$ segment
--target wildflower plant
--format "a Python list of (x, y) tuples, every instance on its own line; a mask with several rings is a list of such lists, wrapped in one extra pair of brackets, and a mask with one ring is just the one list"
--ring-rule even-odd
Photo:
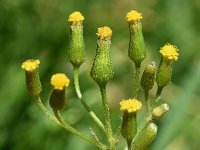
[[(168, 44), (164, 45), (160, 50), (161, 58), (159, 66), (157, 69), (154, 62), (150, 62), (145, 68), (141, 76), (141, 65), (146, 56), (146, 52), (142, 28), (142, 14), (134, 10), (128, 12), (125, 18), (127, 20), (130, 33), (130, 37), (128, 53), (129, 58), (132, 60), (135, 66), (135, 72), (133, 76), (133, 96), (126, 100), (120, 101), (119, 106), (123, 114), (121, 125), (117, 131), (113, 131), (111, 124), (111, 121), (106, 87), (108, 82), (113, 78), (114, 74), (110, 55), (112, 31), (109, 26), (99, 27), (96, 34), (97, 36), (97, 42), (96, 55), (91, 69), (90, 76), (98, 85), (101, 92), (104, 116), (105, 121), (101, 121), (97, 115), (91, 109), (83, 98), (79, 85), (79, 69), (84, 61), (86, 55), (83, 32), (83, 26), (84, 16), (79, 12), (75, 12), (69, 15), (68, 21), (70, 26), (69, 59), (73, 66), (74, 76), (74, 80), (73, 78), (76, 93), (78, 98), (89, 115), (93, 119), (96, 124), (107, 137), (109, 145), (105, 144), (100, 141), (97, 134), (91, 129), (91, 137), (88, 137), (79, 132), (65, 121), (60, 112), (64, 108), (67, 99), (66, 96), (67, 88), (70, 83), (70, 79), (63, 73), (59, 73), (52, 75), (51, 79), (52, 91), (49, 100), (49, 104), (53, 111), (48, 110), (42, 102), (40, 98), (40, 94), (42, 90), (39, 74), (39, 69), (40, 61), (31, 59), (24, 61), (21, 66), (25, 71), (27, 88), (36, 103), (45, 114), (47, 116), (58, 125), (87, 142), (94, 145), (100, 149), (105, 150), (116, 150), (116, 145), (120, 139), (120, 134), (126, 141), (128, 150), (145, 150), (149, 149), (157, 134), (158, 127), (155, 120), (160, 119), (169, 109), (169, 104), (160, 101), (163, 88), (170, 83), (172, 74), (172, 63), (177, 60), (179, 55), (178, 50), (174, 45)], [(157, 91), (153, 99), (149, 99), (149, 91), (153, 88), (155, 80), (157, 84)], [(141, 109), (145, 109), (146, 111), (143, 121), (139, 124), (137, 118), (138, 114)], [(143, 88), (145, 102), (138, 98), (139, 87)]]

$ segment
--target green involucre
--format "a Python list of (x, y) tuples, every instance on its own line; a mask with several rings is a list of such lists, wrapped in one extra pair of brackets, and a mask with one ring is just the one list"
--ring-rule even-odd
[(172, 71), (172, 62), (170, 61), (163, 61), (163, 59), (161, 59), (160, 65), (158, 69), (156, 77), (156, 81), (158, 85), (158, 87), (163, 87), (167, 86), (170, 81), (171, 81)]
[(97, 43), (97, 47), (96, 54), (90, 74), (93, 79), (101, 86), (103, 86), (111, 79), (112, 79), (114, 74), (112, 64), (110, 57), (110, 47), (111, 41), (109, 40), (100, 40), (98, 39)]
[(78, 67), (84, 62), (86, 53), (85, 50), (85, 46), (83, 36), (83, 28), (82, 24), (77, 24), (75, 25), (71, 25), (70, 28), (70, 47), (69, 58), (71, 63), (76, 67)]
[(137, 130), (137, 125), (136, 116), (136, 112), (129, 113), (126, 111), (124, 111), (122, 125), (121, 132), (122, 136), (126, 139), (127, 143), (131, 143), (132, 141), (132, 140), (136, 134)]
[(28, 91), (31, 96), (37, 96), (41, 93), (42, 89), (42, 85), (41, 84), (39, 75), (37, 70), (32, 70), (34, 71), (27, 71), (25, 72), (26, 76), (26, 83)]
[(136, 64), (141, 64), (141, 62), (145, 59), (146, 55), (144, 40), (142, 30), (142, 26), (141, 22), (136, 22), (138, 23), (129, 23), (130, 36), (130, 40), (129, 45), (128, 55), (132, 61), (133, 60)]
[(51, 94), (50, 98), (49, 103), (52, 109), (55, 111), (63, 109), (66, 103), (65, 90), (66, 89), (60, 90), (56, 90), (54, 89)]
[(146, 66), (141, 79), (141, 85), (144, 90), (144, 91), (148, 91), (153, 88), (154, 84), (156, 71), (156, 67), (154, 62), (152, 62)]

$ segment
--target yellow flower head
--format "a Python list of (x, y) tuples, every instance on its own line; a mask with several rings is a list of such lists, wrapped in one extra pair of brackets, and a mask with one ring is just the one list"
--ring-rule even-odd
[(69, 16), (68, 21), (71, 23), (79, 23), (83, 21), (84, 20), (84, 16), (79, 12), (78, 11), (71, 13)]
[(35, 70), (39, 67), (40, 62), (37, 58), (37, 60), (31, 59), (27, 60), (26, 61), (22, 63), (21, 68), (25, 70), (26, 71), (31, 72)]
[(112, 31), (109, 27), (106, 26), (98, 28), (98, 32), (96, 33), (99, 38), (102, 39), (110, 39), (112, 35)]
[(65, 88), (63, 87), (68, 87), (70, 82), (70, 81), (66, 75), (62, 73), (56, 73), (58, 74), (54, 74), (51, 78), (51, 83), (54, 88), (54, 89), (58, 90), (62, 90)]
[(138, 11), (132, 10), (129, 12), (128, 12), (125, 18), (128, 22), (137, 22), (141, 20), (142, 18), (142, 14), (137, 12)]
[(169, 44), (167, 44), (162, 47), (161, 46), (160, 52), (163, 58), (170, 61), (173, 60), (177, 61), (175, 60), (177, 60), (179, 55), (178, 50), (176, 47), (177, 46), (172, 45), (168, 43)]
[(131, 99), (127, 100), (122, 100), (120, 103), (120, 107), (121, 105), (120, 110), (123, 111), (128, 111), (128, 113), (136, 112), (137, 111), (141, 109), (142, 105), (143, 104), (139, 101), (135, 99)]

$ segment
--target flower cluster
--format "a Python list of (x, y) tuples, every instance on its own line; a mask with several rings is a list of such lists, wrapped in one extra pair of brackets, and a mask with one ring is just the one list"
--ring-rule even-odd
[[(159, 101), (160, 99), (163, 88), (170, 83), (172, 75), (172, 65), (174, 61), (178, 60), (179, 55), (178, 50), (175, 45), (167, 44), (160, 48), (161, 57), (159, 66), (158, 68), (154, 62), (150, 62), (145, 68), (141, 77), (141, 66), (146, 56), (146, 51), (142, 28), (142, 14), (134, 10), (132, 10), (126, 14), (125, 18), (128, 23), (128, 29), (130, 33), (129, 41), (128, 56), (132, 61), (135, 66), (135, 71), (133, 77), (133, 95), (130, 99), (124, 100), (124, 99), (119, 102), (120, 108), (123, 114), (123, 118), (119, 128), (120, 130), (115, 133), (113, 132), (111, 123), (109, 106), (107, 94), (107, 84), (114, 76), (114, 71), (110, 54), (111, 48), (112, 31), (110, 27), (104, 26), (97, 29), (97, 36), (96, 53), (90, 73), (91, 78), (98, 84), (101, 93), (104, 118), (104, 124), (99, 118), (91, 109), (89, 105), (83, 100), (79, 82), (79, 69), (86, 58), (85, 44), (84, 40), (83, 31), (84, 27), (83, 23), (84, 17), (81, 13), (77, 11), (70, 14), (68, 20), (70, 26), (69, 43), (69, 60), (73, 66), (74, 76), (74, 86), (77, 96), (84, 108), (102, 131), (107, 137), (109, 145), (101, 143), (95, 132), (91, 130), (93, 138), (89, 138), (78, 131), (66, 122), (60, 113), (67, 104), (66, 87), (68, 87), (70, 82), (69, 78), (63, 73), (59, 73), (53, 74), (50, 81), (52, 88), (49, 100), (49, 104), (53, 111), (51, 113), (41, 101), (40, 94), (42, 91), (42, 85), (40, 81), (39, 70), (40, 60), (29, 59), (22, 63), (21, 67), (25, 72), (27, 88), (29, 93), (34, 99), (36, 103), (45, 114), (58, 125), (87, 142), (94, 145), (103, 150), (107, 149), (112, 150), (116, 150), (116, 145), (119, 140), (119, 132), (127, 142), (128, 150), (147, 150), (156, 137), (158, 128), (155, 121), (161, 118), (169, 109), (169, 105)], [(145, 109), (146, 113), (144, 120), (144, 124), (138, 125), (137, 115), (141, 109)], [(149, 95), (149, 91), (153, 88), (155, 80), (157, 84), (157, 90), (153, 99)], [(144, 94), (144, 102), (138, 96), (140, 84)]]

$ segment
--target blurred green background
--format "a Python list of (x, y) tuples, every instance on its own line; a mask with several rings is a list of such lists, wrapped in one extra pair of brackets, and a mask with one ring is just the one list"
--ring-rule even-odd
[[(112, 123), (115, 131), (120, 122), (119, 100), (130, 98), (132, 91), (132, 75), (135, 67), (127, 56), (129, 37), (127, 23), (124, 18), (128, 11), (135, 9), (143, 13), (143, 28), (146, 47), (148, 55), (143, 64), (143, 67), (150, 61), (154, 60), (158, 65), (160, 57), (159, 54), (159, 48), (168, 42), (175, 45), (179, 48), (180, 58), (174, 64), (172, 83), (163, 90), (163, 99), (167, 101), (171, 106), (170, 112), (165, 115), (157, 124), (159, 127), (159, 132), (157, 138), (152, 146), (151, 150), (198, 150), (200, 146), (199, 140), (200, 136), (200, 66), (200, 52), (199, 48), (200, 40), (200, 0), (194, 0), (104, 0), (1, 0), (0, 9), (0, 72), (1, 76), (0, 81), (1, 85), (0, 90), (0, 149), (5, 150), (22, 150), (26, 149), (33, 150), (68, 150), (72, 149), (81, 150), (95, 149), (97, 148), (84, 142), (57, 126), (42, 113), (27, 93), (26, 89), (24, 72), (20, 67), (22, 62), (30, 58), (37, 58), (41, 60), (40, 71), (41, 80), (43, 85), (43, 91), (41, 96), (44, 102), (48, 107), (48, 99), (51, 88), (49, 81), (52, 73), (62, 72), (66, 73), (71, 79), (71, 86), (67, 89), (68, 101), (68, 105), (62, 113), (65, 119), (78, 130), (90, 137), (88, 126), (92, 127), (99, 136), (101, 140), (105, 142), (105, 135), (101, 133), (87, 114), (76, 97), (74, 90), (72, 78), (73, 78), (72, 67), (67, 57), (68, 51), (69, 26), (67, 20), (68, 15), (75, 11), (80, 11), (85, 16), (84, 27), (84, 36), (86, 45), (87, 57), (86, 62), (81, 66), (80, 75), (80, 83), (84, 98), (91, 107), (103, 121), (103, 117), (100, 93), (97, 86), (94, 81), (90, 78), (89, 74), (95, 53), (96, 45), (96, 32), (98, 27), (106, 25), (111, 27), (113, 31), (111, 55), (115, 72), (114, 79), (108, 84), (108, 93), (110, 102), (112, 117)], [(118, 145), (118, 149), (123, 149), (124, 145), (123, 139)], [(155, 95), (155, 88), (150, 94)], [(140, 98), (143, 99), (143, 94), (141, 90)]]

